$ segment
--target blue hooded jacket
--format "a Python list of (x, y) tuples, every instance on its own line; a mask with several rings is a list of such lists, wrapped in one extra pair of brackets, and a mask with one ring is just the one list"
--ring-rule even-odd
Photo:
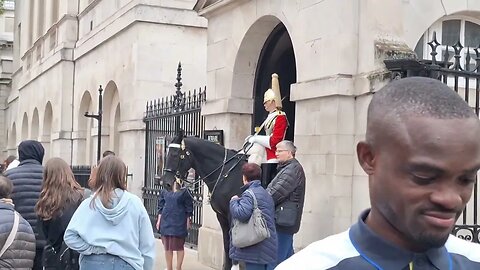
[(187, 226), (187, 217), (191, 217), (193, 213), (193, 202), (192, 197), (188, 190), (189, 189), (182, 189), (176, 192), (161, 190), (158, 205), (158, 214), (161, 215), (160, 225), (160, 229), (159, 233), (163, 236), (168, 236), (185, 237), (188, 235)]
[(100, 198), (95, 198), (93, 209), (90, 204), (93, 199), (95, 195), (93, 195), (83, 201), (77, 209), (72, 218), (64, 234), (64, 241), (70, 248), (80, 253), (80, 262), (84, 255), (99, 254), (109, 254), (118, 256), (131, 265), (134, 269), (141, 270), (149, 270), (154, 269), (155, 243), (152, 226), (147, 212), (140, 199), (136, 196), (128, 192), (117, 188), (114, 192), (113, 200), (111, 208), (106, 208), (101, 202)]
[(257, 201), (258, 207), (262, 212), (263, 216), (266, 220), (267, 226), (270, 232), (270, 237), (257, 244), (243, 248), (238, 248), (230, 244), (230, 258), (235, 260), (258, 264), (268, 264), (277, 260), (277, 250), (278, 246), (274, 218), (274, 214), (275, 208), (273, 199), (265, 189), (261, 185), (260, 180), (255, 180), (246, 184), (243, 189), (246, 189), (239, 198), (230, 201), (230, 212), (232, 219), (236, 219), (242, 222), (248, 222), (253, 212), (254, 205), (253, 198), (246, 190), (251, 190), (254, 194)]

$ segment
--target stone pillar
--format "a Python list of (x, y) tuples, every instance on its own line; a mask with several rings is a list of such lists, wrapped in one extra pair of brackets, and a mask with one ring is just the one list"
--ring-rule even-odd
[(291, 100), (296, 102), (296, 110), (295, 143), (298, 149), (296, 156), (305, 170), (307, 181), (305, 204), (300, 232), (295, 236), (295, 248), (303, 248), (315, 239), (320, 239), (335, 232), (341, 231), (349, 227), (351, 223), (352, 169), (355, 161), (354, 144), (354, 119), (355, 99), (353, 95), (353, 79), (349, 77), (338, 76), (293, 84), (291, 92)]

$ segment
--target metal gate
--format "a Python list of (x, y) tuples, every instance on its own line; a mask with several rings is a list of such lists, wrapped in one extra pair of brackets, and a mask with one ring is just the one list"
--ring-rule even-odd
[[(464, 48), (459, 40), (455, 45), (443, 45), (438, 42), (434, 31), (432, 41), (428, 43), (430, 52), (431, 59), (424, 60), (410, 59), (403, 59), (385, 60), (386, 67), (392, 72), (392, 79), (397, 79), (406, 77), (419, 76), (434, 78), (439, 80), (448, 85), (456, 92), (473, 108), (477, 115), (479, 115), (480, 101), (480, 45), (475, 48)], [(467, 205), (462, 215), (452, 233), (459, 237), (473, 242), (480, 243), (479, 239), (480, 227), (478, 224), (478, 212), (479, 208), (478, 197), (478, 182), (474, 184), (473, 197)]]
[[(162, 188), (158, 181), (163, 171), (163, 166), (166, 153), (166, 146), (180, 128), (184, 131), (186, 136), (194, 136), (201, 137), (204, 129), (204, 118), (201, 114), (201, 105), (206, 101), (206, 88), (201, 89), (186, 93), (181, 92), (182, 81), (181, 74), (181, 64), (179, 63), (177, 71), (177, 76), (176, 91), (175, 95), (147, 102), (146, 110), (143, 120), (146, 124), (145, 153), (145, 181), (143, 189), (143, 194), (144, 204), (151, 219), (153, 226), (156, 222), (157, 218), (157, 211), (158, 197)], [(190, 191), (194, 198), (194, 207), (192, 221), (192, 226), (185, 242), (196, 248), (198, 242), (198, 231), (202, 224), (202, 213), (203, 183), (198, 183), (197, 185), (189, 187)], [(195, 178), (196, 176), (192, 170), (188, 177)]]

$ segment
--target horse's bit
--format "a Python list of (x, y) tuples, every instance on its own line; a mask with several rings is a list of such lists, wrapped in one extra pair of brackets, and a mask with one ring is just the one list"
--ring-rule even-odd
[[(186, 171), (182, 177), (181, 173), (179, 170), (180, 166), (180, 162), (178, 162), (176, 171), (168, 168), (163, 169), (164, 172), (168, 172), (173, 174), (175, 178), (175, 181), (181, 186), (183, 186), (183, 182), (189, 182), (185, 180), (187, 179), (188, 171)], [(189, 151), (185, 149), (185, 144), (183, 140), (182, 140), (181, 144), (172, 143), (168, 145), (168, 148), (179, 148), (181, 152), (180, 153), (180, 160), (183, 160), (190, 155)]]

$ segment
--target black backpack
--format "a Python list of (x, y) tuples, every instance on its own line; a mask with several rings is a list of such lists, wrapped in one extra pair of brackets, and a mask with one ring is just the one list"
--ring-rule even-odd
[(45, 246), (43, 254), (43, 265), (45, 269), (52, 270), (79, 270), (79, 253), (71, 249), (62, 241), (62, 246), (61, 244), (60, 250), (55, 250), (54, 247), (48, 244)]

